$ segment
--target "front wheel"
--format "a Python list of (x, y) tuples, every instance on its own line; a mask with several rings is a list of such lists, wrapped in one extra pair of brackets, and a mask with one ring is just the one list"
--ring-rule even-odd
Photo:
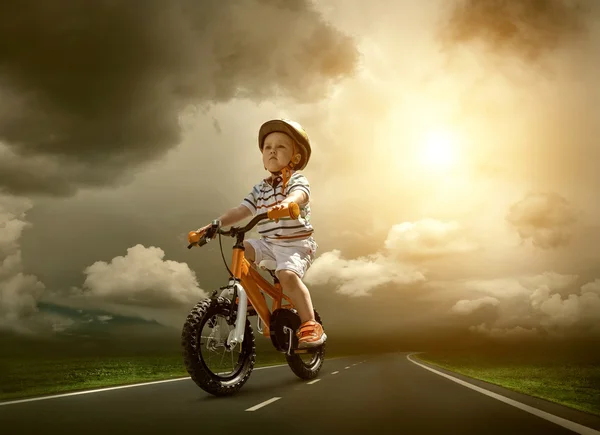
[(182, 332), (182, 342), (184, 362), (187, 370), (194, 382), (205, 391), (216, 396), (224, 396), (236, 393), (247, 381), (254, 367), (255, 361), (255, 341), (250, 322), (246, 319), (245, 329), (243, 342), (234, 348), (229, 348), (226, 342), (230, 332), (236, 326), (228, 324), (227, 319), (230, 313), (231, 301), (224, 298), (220, 297), (214, 299), (206, 299), (199, 302), (190, 312), (185, 321)]
[[(307, 353), (296, 354), (288, 355), (286, 352), (286, 359), (289, 366), (294, 374), (304, 380), (314, 379), (318, 374), (324, 361), (325, 350), (326, 342), (321, 345), (313, 349), (307, 349)], [(316, 321), (322, 325), (321, 319), (316, 309), (314, 312)], [(298, 340), (294, 337), (295, 346), (296, 348)]]

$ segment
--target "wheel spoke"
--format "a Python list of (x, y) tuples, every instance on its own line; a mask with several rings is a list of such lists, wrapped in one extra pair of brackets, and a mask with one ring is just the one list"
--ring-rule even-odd
[(226, 350), (224, 348), (219, 365), (220, 368), (222, 365)]

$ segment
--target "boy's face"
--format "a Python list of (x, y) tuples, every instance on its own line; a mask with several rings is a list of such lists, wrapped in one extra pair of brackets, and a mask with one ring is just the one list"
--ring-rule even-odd
[[(262, 156), (264, 165), (270, 172), (278, 172), (288, 164), (292, 158), (293, 151), (294, 147), (292, 138), (284, 133), (278, 132), (274, 132), (265, 137)], [(299, 160), (299, 154), (297, 154), (296, 160)]]

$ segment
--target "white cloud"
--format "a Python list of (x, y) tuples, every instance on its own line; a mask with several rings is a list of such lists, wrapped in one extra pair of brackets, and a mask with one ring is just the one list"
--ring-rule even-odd
[(468, 292), (477, 292), (503, 299), (518, 297), (529, 297), (532, 290), (539, 287), (546, 286), (552, 291), (561, 291), (572, 287), (578, 278), (578, 275), (570, 275), (560, 274), (553, 272), (546, 272), (536, 275), (531, 275), (512, 278), (503, 278), (479, 280), (467, 280), (461, 283), (461, 287)]
[(510, 278), (497, 278), (499, 279), (479, 280), (468, 280), (460, 284), (463, 289), (467, 292), (475, 292), (482, 293), (501, 298), (514, 297), (521, 295), (528, 295), (529, 293), (528, 289), (518, 280)]
[(521, 277), (519, 280), (526, 288), (532, 288), (546, 286), (552, 291), (559, 291), (568, 289), (573, 287), (578, 279), (578, 276), (573, 274), (561, 274), (551, 271), (547, 271), (537, 275)]
[(445, 222), (429, 218), (414, 222), (406, 222), (392, 226), (385, 242), (385, 248), (391, 253), (401, 258), (416, 260), (472, 252), (478, 249), (478, 245), (467, 237), (459, 224), (455, 221)]
[(582, 294), (588, 293), (592, 293), (600, 295), (600, 279), (597, 279), (592, 282), (586, 284), (582, 286), (581, 290)]
[(113, 319), (113, 316), (105, 315), (101, 315), (96, 317), (100, 322), (106, 322)]
[[(195, 273), (187, 264), (164, 259), (165, 254), (162, 249), (155, 247), (145, 247), (139, 244), (128, 249), (126, 256), (117, 256), (108, 262), (98, 261), (84, 270), (86, 277), (82, 288), (73, 287), (69, 294), (55, 294), (46, 298), (48, 302), (77, 309), (90, 310), (99, 310), (118, 315), (140, 318), (149, 321), (155, 321), (165, 326), (180, 327), (185, 318), (186, 312), (198, 301), (208, 296), (206, 292), (199, 287)], [(101, 323), (113, 319), (110, 315), (96, 317)]]
[(523, 241), (531, 240), (533, 246), (542, 249), (551, 249), (567, 245), (572, 237), (573, 225), (577, 219), (575, 212), (569, 202), (561, 196), (555, 193), (530, 193), (523, 199), (513, 205), (510, 209), (506, 219), (517, 231)]
[(31, 208), (31, 204), (28, 200), (14, 197), (0, 196), (0, 329), (8, 329), (27, 332), (26, 321), (37, 312), (37, 302), (45, 287), (35, 276), (24, 274), (22, 268), (20, 241), (23, 231), (29, 224), (24, 220), (26, 211)]
[(308, 271), (305, 278), (306, 283), (312, 285), (322, 285), (331, 282), (337, 285), (337, 292), (348, 296), (368, 296), (376, 288), (385, 284), (406, 285), (424, 281), (424, 275), (415, 268), (409, 265), (396, 262), (380, 254), (372, 255), (355, 259), (343, 259), (339, 250), (324, 253), (318, 257)]
[(373, 290), (386, 284), (405, 285), (419, 283), (426, 280), (425, 271), (416, 265), (418, 261), (471, 252), (479, 248), (465, 235), (458, 222), (443, 222), (432, 219), (424, 219), (414, 223), (406, 222), (394, 226), (389, 230), (383, 248), (373, 254), (352, 259), (343, 259), (341, 251), (336, 249), (320, 255), (309, 269), (305, 277), (307, 284), (316, 285), (323, 285), (331, 282), (337, 286), (336, 291), (341, 294), (352, 296), (369, 296)]
[(72, 319), (64, 317), (55, 317), (53, 322), (52, 323), (52, 331), (55, 332), (63, 332), (65, 331), (75, 324), (75, 321)]
[[(33, 333), (62, 332), (74, 324), (72, 319), (38, 312), (37, 304), (42, 297), (45, 302), (74, 307), (80, 310), (91, 309), (105, 309), (110, 312), (152, 320), (173, 326), (180, 326), (185, 311), (207, 295), (198, 285), (195, 274), (186, 264), (164, 259), (165, 253), (160, 248), (137, 245), (128, 249), (127, 255), (116, 257), (109, 262), (98, 261), (84, 270), (86, 277), (82, 290), (74, 287), (69, 295), (44, 291), (45, 287), (36, 276), (25, 274), (22, 269), (20, 239), (25, 228), (29, 225), (24, 219), (26, 211), (32, 207), (30, 201), (14, 197), (0, 196), (0, 329), (8, 329), (23, 333)], [(96, 317), (103, 323), (113, 318), (109, 315)]]
[(163, 260), (165, 254), (162, 249), (155, 247), (147, 247), (139, 244), (128, 249), (126, 255), (113, 258), (109, 263), (99, 261), (86, 268), (84, 272), (87, 276), (84, 283), (82, 293), (86, 297), (102, 299), (104, 301), (126, 305), (134, 305), (144, 307), (170, 307), (194, 303), (198, 299), (206, 296), (205, 292), (199, 288), (195, 274), (187, 264), (169, 260)]
[(491, 328), (484, 324), (478, 324), (480, 325), (470, 327), (469, 330), (476, 333), (488, 336), (492, 338), (507, 339), (516, 339), (520, 340), (525, 339), (533, 339), (537, 338), (539, 332), (537, 328), (524, 328), (520, 326), (509, 328), (503, 328), (491, 327)]
[(498, 299), (491, 297), (487, 296), (485, 297), (473, 300), (461, 300), (456, 303), (451, 309), (451, 311), (460, 314), (469, 314), (477, 310), (482, 307), (487, 306), (498, 306), (499, 302)]
[(570, 294), (564, 298), (559, 293), (551, 294), (547, 287), (541, 287), (532, 294), (532, 307), (543, 315), (541, 321), (542, 325), (549, 328), (558, 327), (570, 327), (579, 323), (583, 323), (591, 326), (591, 322), (600, 323), (600, 295), (590, 292), (578, 294)]
[[(529, 335), (536, 333), (552, 336), (569, 336), (575, 334), (593, 334), (600, 333), (600, 280), (596, 280), (577, 288), (577, 276), (547, 272), (542, 274), (509, 279), (467, 282), (462, 286), (466, 291), (477, 294), (485, 293), (493, 295), (460, 300), (450, 309), (453, 314), (470, 315), (483, 305), (492, 305), (497, 308), (487, 321), (470, 326), (472, 331), (495, 337), (505, 336), (516, 337), (521, 333)], [(502, 291), (503, 286), (507, 291)]]

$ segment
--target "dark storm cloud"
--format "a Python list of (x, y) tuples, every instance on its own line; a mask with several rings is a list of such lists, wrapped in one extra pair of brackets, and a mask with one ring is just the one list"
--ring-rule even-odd
[(0, 2), (0, 164), (3, 168), (0, 187), (10, 193), (70, 195), (80, 186), (109, 184), (132, 167), (161, 156), (180, 141), (180, 113), (189, 105), (225, 102), (239, 96), (259, 101), (271, 97), (289, 97), (301, 102), (315, 101), (324, 96), (332, 82), (354, 71), (358, 55), (353, 41), (326, 23), (307, 0), (280, 1), (270, 0), (233, 1), (151, 0), (81, 2), (72, 0)]
[(444, 43), (452, 45), (478, 41), (483, 42), (484, 46), (497, 54), (506, 54), (515, 55), (527, 61), (535, 61), (545, 54), (557, 49), (563, 44), (574, 42), (585, 36), (587, 30), (586, 19), (592, 14), (598, 15), (598, 6), (594, 0), (462, 0), (454, 3), (451, 9), (449, 20), (442, 30), (440, 35)]

